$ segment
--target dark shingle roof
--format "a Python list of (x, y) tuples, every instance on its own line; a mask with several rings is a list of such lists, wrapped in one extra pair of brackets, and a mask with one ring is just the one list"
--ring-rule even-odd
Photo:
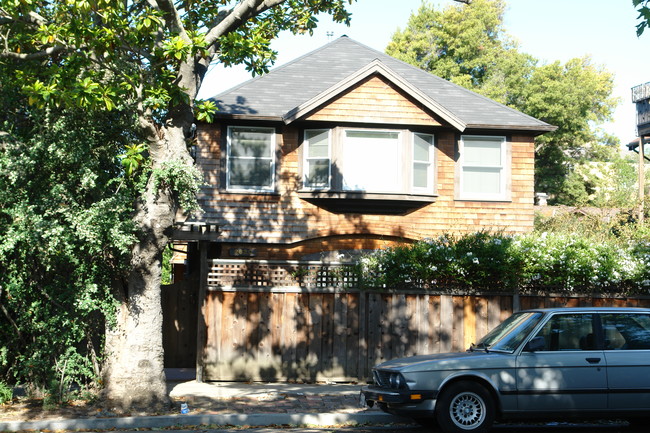
[(440, 107), (444, 107), (444, 113), (435, 112), (461, 130), (467, 128), (518, 129), (542, 132), (554, 130), (555, 127), (440, 78), (343, 36), (332, 42), (271, 71), (267, 74), (250, 80), (211, 98), (218, 105), (220, 115), (249, 115), (257, 118), (286, 119), (307, 102), (317, 98), (373, 63), (381, 65), (380, 70), (392, 72), (392, 76), (398, 76), (414, 90)]

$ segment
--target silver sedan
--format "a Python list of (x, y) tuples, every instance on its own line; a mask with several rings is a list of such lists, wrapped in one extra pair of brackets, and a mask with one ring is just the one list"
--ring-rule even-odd
[(551, 418), (624, 417), (636, 421), (650, 418), (650, 309), (622, 308), (559, 308), (527, 310), (515, 313), (465, 352), (424, 355), (391, 360), (373, 367), (373, 384), (362, 389), (361, 397), (367, 405), (377, 405), (386, 412), (415, 419), (425, 423), (438, 423), (443, 431), (451, 433), (488, 431), (495, 420)]

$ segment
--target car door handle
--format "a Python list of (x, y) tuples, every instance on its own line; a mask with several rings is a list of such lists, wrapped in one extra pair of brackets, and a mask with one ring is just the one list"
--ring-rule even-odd
[(591, 358), (586, 358), (586, 361), (591, 364), (595, 364), (600, 362), (601, 360), (601, 358), (593, 358), (589, 357)]

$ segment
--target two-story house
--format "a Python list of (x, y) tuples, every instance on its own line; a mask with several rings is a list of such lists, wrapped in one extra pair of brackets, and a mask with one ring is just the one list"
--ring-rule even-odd
[[(189, 271), (200, 270), (200, 302), (216, 289), (239, 287), (296, 287), (355, 286), (352, 278), (343, 274), (317, 271), (334, 263), (353, 260), (356, 253), (443, 234), (489, 230), (517, 233), (531, 231), (534, 219), (534, 137), (554, 127), (347, 38), (342, 37), (268, 73), (212, 97), (219, 109), (213, 124), (198, 124), (196, 162), (205, 174), (206, 184), (199, 199), (205, 213), (188, 218), (175, 233), (177, 242), (187, 242)], [(215, 348), (215, 353), (201, 355), (206, 362), (221, 362), (228, 357)], [(218, 338), (206, 337), (199, 328), (199, 352)], [(207, 327), (219, 333), (224, 327), (206, 318)], [(225, 373), (210, 377), (230, 377)]]

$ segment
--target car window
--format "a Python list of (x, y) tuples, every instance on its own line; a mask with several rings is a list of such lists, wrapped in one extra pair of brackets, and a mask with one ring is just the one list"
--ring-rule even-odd
[(514, 314), (496, 327), (482, 338), (472, 349), (483, 349), (495, 351), (513, 352), (522, 342), (539, 322), (543, 315), (538, 312), (520, 312)]
[(605, 350), (650, 350), (650, 315), (645, 314), (627, 313), (617, 313), (613, 314), (604, 314), (601, 316), (605, 337)]
[(552, 316), (546, 324), (541, 328), (535, 337), (543, 337), (544, 341), (544, 351), (563, 351), (592, 350), (596, 349), (596, 342), (594, 336), (592, 314), (579, 314), (557, 314)]

